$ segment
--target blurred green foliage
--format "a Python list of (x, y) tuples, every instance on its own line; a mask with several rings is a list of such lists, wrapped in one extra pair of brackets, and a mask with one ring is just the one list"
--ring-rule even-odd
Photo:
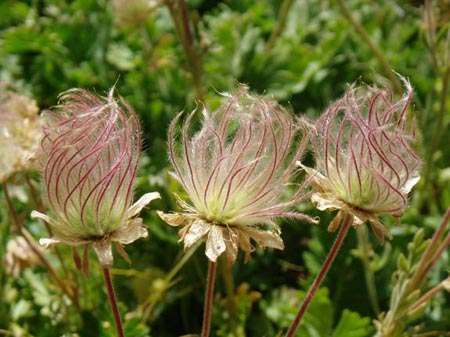
[[(59, 93), (73, 87), (80, 87), (104, 93), (115, 84), (119, 93), (134, 107), (142, 122), (145, 141), (136, 194), (157, 190), (163, 197), (142, 214), (151, 234), (150, 240), (140, 240), (127, 247), (133, 265), (118, 258), (113, 273), (127, 336), (173, 337), (200, 331), (206, 262), (202, 246), (185, 261), (175, 231), (156, 217), (152, 209), (171, 210), (177, 207), (173, 194), (180, 188), (169, 176), (166, 148), (166, 129), (176, 113), (203, 104), (212, 108), (218, 104), (218, 92), (231, 91), (237, 82), (247, 83), (253, 92), (273, 96), (297, 114), (316, 117), (353, 82), (389, 83), (396, 89), (383, 62), (392, 70), (408, 78), (415, 89), (414, 119), (417, 126), (417, 150), (424, 160), (422, 179), (411, 197), (411, 205), (398, 227), (391, 226), (394, 239), (382, 247), (369, 235), (378, 304), (383, 312), (388, 309), (393, 274), (399, 254), (404, 251), (419, 227), (430, 237), (450, 202), (450, 149), (448, 142), (450, 115), (450, 49), (449, 36), (450, 4), (448, 0), (435, 0), (433, 21), (425, 19), (423, 5), (414, 1), (379, 1), (259, 0), (187, 0), (189, 34), (179, 30), (179, 1), (107, 0), (1, 0), (0, 5), (0, 80), (13, 82), (34, 97), (42, 109), (56, 104)], [(278, 336), (286, 330), (306, 289), (319, 269), (334, 238), (325, 228), (334, 215), (316, 212), (310, 205), (300, 205), (307, 213), (321, 216), (321, 226), (295, 222), (282, 224), (286, 250), (257, 252), (246, 265), (241, 257), (231, 271), (222, 260), (216, 286), (215, 309), (213, 315), (213, 336)], [(53, 249), (45, 253), (57, 272), (76, 288), (81, 306), (77, 310), (41, 265), (26, 268), (15, 278), (0, 268), (0, 335), (87, 337), (115, 335), (99, 265), (93, 262), (89, 279), (76, 272), (67, 247), (60, 247), (66, 272)], [(364, 337), (373, 335), (372, 321), (376, 316), (369, 301), (356, 235), (352, 231), (296, 336), (325, 337)], [(13, 202), (20, 219), (35, 238), (46, 236), (43, 225), (30, 219), (28, 214), (39, 204), (29, 196), (28, 178), (37, 187), (38, 175), (16, 175), (8, 181)], [(426, 323), (425, 331), (450, 331), (450, 297), (442, 293), (433, 298), (421, 321)], [(11, 234), (5, 195), (0, 193), (0, 259), (4, 259)], [(448, 250), (430, 274), (430, 285), (438, 283), (448, 274), (449, 256)], [(368, 34), (363, 36), (345, 14), (346, 9)], [(382, 59), (374, 51), (374, 46), (382, 53)]]

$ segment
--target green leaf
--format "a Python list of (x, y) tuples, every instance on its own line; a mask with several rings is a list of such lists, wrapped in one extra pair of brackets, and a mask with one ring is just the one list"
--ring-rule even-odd
[[(327, 288), (319, 288), (315, 295), (308, 310), (298, 328), (295, 335), (297, 337), (328, 337), (333, 324), (333, 307), (329, 296), (329, 292)], [(292, 322), (303, 299), (305, 298), (306, 292), (284, 287), (274, 291), (272, 298), (269, 303), (265, 303), (262, 305), (268, 318), (273, 322), (278, 325), (278, 329), (287, 330)]]
[[(327, 288), (321, 288), (316, 293), (307, 312), (295, 335), (297, 337), (305, 336), (316, 337), (328, 337), (333, 324), (333, 307), (329, 297), (329, 292)], [(304, 297), (303, 293), (301, 297)]]
[(345, 309), (342, 314), (337, 326), (332, 335), (332, 337), (364, 337), (369, 336), (372, 332), (372, 327), (371, 322), (369, 317), (362, 317), (357, 313)]
[(13, 307), (12, 309), (11, 316), (13, 321), (16, 321), (23, 317), (25, 317), (30, 311), (32, 306), (31, 302), (24, 299), (20, 299)]
[(132, 50), (124, 44), (112, 43), (110, 45), (106, 55), (106, 60), (120, 70), (125, 71), (129, 71), (134, 68), (136, 64), (136, 60)]

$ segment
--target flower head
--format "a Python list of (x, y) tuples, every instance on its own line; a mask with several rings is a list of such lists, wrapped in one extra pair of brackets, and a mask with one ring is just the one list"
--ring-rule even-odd
[[(6, 248), (6, 252), (4, 260), (4, 264), (6, 272), (10, 275), (14, 277), (18, 277), (21, 271), (26, 268), (34, 265), (38, 265), (40, 262), (38, 255), (31, 249), (29, 244), (23, 236), (13, 236), (7, 243)], [(38, 248), (42, 249), (41, 247)]]
[(147, 232), (140, 218), (135, 218), (142, 208), (152, 200), (159, 197), (158, 193), (147, 193), (132, 206), (133, 184), (140, 156), (141, 142), (139, 121), (132, 108), (122, 100), (118, 101), (113, 98), (113, 88), (105, 99), (81, 89), (72, 89), (62, 94), (60, 104), (57, 108), (58, 112), (50, 111), (44, 112), (46, 123), (44, 127), (44, 136), (41, 144), (42, 153), (39, 159), (43, 167), (43, 177), (48, 204), (55, 218), (34, 211), (32, 215), (40, 218), (49, 223), (54, 231), (55, 237), (50, 239), (41, 239), (40, 244), (47, 245), (60, 242), (75, 246), (92, 244), (102, 265), (111, 265), (113, 260), (111, 246), (112, 241), (117, 243), (118, 251), (126, 258), (126, 254), (121, 245), (130, 243), (141, 237), (147, 237)]
[(18, 172), (26, 171), (33, 168), (35, 153), (39, 146), (39, 141), (41, 137), (41, 128), (37, 105), (34, 100), (7, 89), (5, 84), (0, 84), (0, 147), (2, 151), (0, 158), (0, 182), (4, 181), (11, 175)]
[(251, 96), (247, 93), (247, 88), (243, 87), (234, 95), (227, 95), (228, 99), (214, 113), (204, 110), (200, 130), (193, 134), (191, 130), (195, 111), (187, 118), (181, 129), (181, 145), (175, 140), (180, 114), (175, 118), (170, 127), (169, 134), (169, 144), (170, 158), (174, 168), (174, 175), (187, 193), (190, 199), (190, 204), (179, 200), (184, 212), (172, 214), (158, 213), (165, 221), (174, 226), (181, 226), (180, 235), (185, 247), (189, 247), (199, 240), (206, 240), (206, 256), (214, 262), (225, 251), (230, 262), (235, 262), (239, 247), (245, 252), (247, 260), (252, 250), (250, 238), (260, 245), (280, 249), (284, 248), (278, 226), (273, 222), (273, 218), (288, 217), (311, 220), (307, 216), (288, 210), (304, 196), (302, 188), (282, 202), (286, 188), (295, 168), (295, 163), (304, 150), (307, 140), (303, 129), (294, 124), (292, 117), (281, 107), (273, 101)]
[(413, 132), (407, 132), (406, 111), (412, 97), (412, 87), (405, 81), (407, 92), (399, 101), (394, 102), (390, 90), (373, 87), (351, 87), (342, 98), (333, 103), (316, 122), (312, 138), (316, 160), (316, 169), (307, 169), (313, 181), (316, 191), (312, 196), (312, 200), (320, 210), (337, 209), (341, 211), (331, 224), (329, 230), (336, 229), (345, 213), (353, 215), (354, 225), (360, 225), (368, 220), (379, 239), (383, 240), (383, 234), (390, 235), (378, 217), (382, 215), (391, 215), (397, 219), (403, 214), (407, 204), (407, 195), (418, 181), (421, 161), (410, 146), (414, 136)]

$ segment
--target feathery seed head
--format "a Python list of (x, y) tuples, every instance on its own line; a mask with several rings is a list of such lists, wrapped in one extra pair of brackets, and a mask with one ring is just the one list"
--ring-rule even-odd
[(206, 238), (206, 254), (210, 260), (214, 261), (225, 251), (230, 262), (234, 262), (239, 247), (245, 251), (248, 258), (252, 249), (250, 242), (250, 237), (261, 245), (283, 249), (283, 243), (279, 235), (279, 230), (273, 219), (279, 217), (295, 217), (310, 220), (305, 215), (289, 211), (289, 208), (300, 201), (304, 195), (301, 188), (287, 200), (283, 201), (283, 195), (295, 168), (295, 163), (301, 155), (307, 142), (306, 131), (295, 124), (292, 117), (274, 101), (248, 95), (247, 87), (241, 87), (235, 95), (226, 94), (227, 100), (214, 113), (204, 110), (200, 130), (194, 133), (191, 130), (195, 111), (188, 116), (181, 128), (181, 139), (179, 143), (175, 139), (181, 114), (174, 118), (169, 131), (169, 150), (175, 178), (180, 182), (190, 198), (190, 204), (179, 201), (185, 213), (169, 214), (159, 213), (164, 220), (173, 226), (183, 226), (180, 233), (186, 247), (190, 246), (198, 240)]
[[(143, 196), (136, 204), (132, 205), (134, 180), (140, 155), (141, 143), (139, 121), (133, 110), (125, 101), (113, 99), (113, 88), (105, 99), (82, 89), (71, 89), (60, 96), (60, 105), (53, 111), (43, 112), (46, 120), (39, 159), (43, 169), (43, 177), (48, 204), (56, 219), (33, 211), (33, 216), (41, 218), (51, 224), (55, 232), (55, 239), (41, 239), (41, 243), (45, 245), (61, 242), (74, 246), (93, 244), (102, 265), (112, 265), (111, 241), (121, 244), (130, 243), (141, 237), (148, 236), (140, 218), (134, 218), (147, 203), (158, 197), (158, 193), (150, 193)], [(120, 253), (126, 256), (124, 250), (118, 245)]]
[[(407, 204), (407, 195), (418, 181), (421, 160), (414, 152), (411, 146), (414, 136), (414, 131), (408, 131), (406, 120), (406, 112), (412, 97), (412, 88), (405, 79), (406, 93), (399, 101), (394, 103), (391, 90), (372, 87), (350, 87), (342, 98), (333, 103), (316, 122), (312, 137), (317, 166), (315, 170), (307, 168), (316, 190), (311, 199), (319, 209), (338, 209), (354, 216), (354, 224), (359, 225), (369, 220), (380, 240), (383, 240), (383, 234), (390, 235), (379, 219), (380, 215), (391, 215), (397, 219), (403, 214)], [(332, 223), (329, 229), (333, 230), (339, 225), (342, 213)]]

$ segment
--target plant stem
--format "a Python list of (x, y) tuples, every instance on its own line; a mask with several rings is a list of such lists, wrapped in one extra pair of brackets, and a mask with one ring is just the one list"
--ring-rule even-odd
[(38, 211), (40, 211), (44, 209), (44, 207), (41, 199), (38, 194), (28, 173), (26, 174), (25, 175), (25, 180), (28, 187), (30, 191), (31, 198), (33, 201)]
[[(433, 130), (432, 134), (423, 141), (427, 145), (423, 157), (423, 172), (421, 180), (426, 182), (418, 202), (419, 207), (426, 206), (430, 208), (435, 207), (435, 203), (425, 203), (429, 200), (433, 200), (435, 188), (436, 178), (434, 167), (435, 155), (441, 142), (446, 138), (442, 136), (446, 129), (446, 124), (444, 120), (447, 109), (448, 93), (450, 89), (450, 52), (450, 29), (447, 29), (446, 38), (443, 31), (437, 31), (437, 22), (438, 18), (435, 17), (435, 10), (440, 5), (430, 0), (426, 0), (424, 3), (422, 24), (425, 29), (425, 44), (428, 48), (432, 68), (436, 76), (434, 81), (439, 84), (434, 86), (441, 88), (440, 92), (436, 90), (431, 91), (431, 101), (435, 102), (434, 94), (440, 94), (439, 105), (436, 110), (433, 103), (428, 107), (430, 118), (426, 119), (421, 123), (429, 123), (425, 125)], [(443, 56), (439, 52), (439, 47), (443, 47)], [(438, 83), (439, 78), (442, 82)]]
[(236, 310), (235, 292), (235, 288), (232, 271), (233, 265), (228, 262), (226, 255), (222, 255), (221, 259), (220, 264), (222, 268), (221, 270), (222, 278), (226, 293), (226, 299), (228, 314), (229, 312), (228, 324), (233, 335), (237, 335), (236, 330), (236, 321), (238, 310)]
[(427, 332), (413, 335), (416, 337), (430, 337), (441, 336), (439, 337), (446, 336), (450, 336), (450, 332), (442, 331), (429, 331)]
[[(434, 165), (433, 160), (439, 145), (445, 138), (442, 140), (442, 135), (445, 128), (444, 117), (445, 117), (448, 95), (450, 88), (450, 63), (446, 70), (442, 75), (442, 90), (439, 102), (439, 109), (435, 118), (434, 116), (434, 123), (433, 132), (430, 139), (428, 148), (424, 156), (424, 166), (423, 175), (426, 186), (425, 187), (425, 193), (424, 198), (433, 198), (434, 185), (435, 179), (433, 175)], [(424, 201), (421, 200), (420, 204), (423, 204)]]
[(109, 300), (114, 318), (115, 323), (117, 332), (118, 333), (118, 337), (125, 337), (120, 316), (114, 289), (110, 272), (109, 267), (103, 267), (103, 273), (107, 290)]
[(165, 2), (168, 7), (174, 23), (176, 30), (184, 51), (192, 78), (197, 94), (197, 98), (202, 102), (204, 102), (204, 94), (202, 84), (203, 71), (202, 56), (200, 49), (194, 38), (190, 25), (190, 21), (187, 5), (185, 0), (178, 0), (175, 5), (176, 0), (165, 0)]
[(413, 276), (408, 286), (410, 291), (414, 290), (421, 286), (427, 274), (432, 267), (443, 252), (445, 250), (446, 246), (450, 244), (450, 233), (441, 245), (439, 247), (439, 243), (444, 233), (448, 223), (450, 222), (450, 206), (446, 212), (441, 223), (437, 229), (434, 233), (430, 243), (425, 251), (422, 256), (418, 264), (416, 271)]
[(62, 280), (56, 271), (48, 261), (42, 252), (32, 236), (24, 227), (20, 228), (20, 232), (26, 241), (33, 252), (37, 255), (40, 260), (46, 267), (51, 276), (55, 279), (56, 282), (59, 286), (67, 295), (71, 300), (77, 310), (81, 315), (81, 308), (75, 291), (72, 287), (68, 287), (66, 282)]
[(20, 226), (17, 214), (15, 210), (14, 206), (12, 202), (8, 191), (7, 184), (3, 181), (2, 186), (4, 193), (5, 199), (7, 204), (10, 215), (13, 221), (12, 220), (11, 232), (14, 233), (18, 233), (20, 230)]
[[(30, 233), (19, 223), (19, 219), (15, 210), (8, 191), (7, 184), (4, 182), (2, 185), (4, 192), (5, 197), (12, 220), (12, 233), (17, 235), (20, 233), (27, 243), (33, 252), (46, 267), (49, 272), (63, 291), (64, 291), (71, 300), (77, 310), (81, 313), (81, 308), (79, 304), (78, 299), (73, 288), (69, 286), (60, 278), (58, 274), (42, 253), (39, 247)], [(62, 258), (60, 254), (58, 254), (59, 259), (67, 277), (66, 270)], [(47, 228), (51, 234), (49, 227)]]
[(142, 322), (146, 322), (150, 317), (154, 309), (158, 303), (169, 287), (173, 285), (173, 279), (179, 271), (189, 260), (198, 247), (200, 243), (197, 243), (191, 246), (187, 252), (183, 254), (181, 258), (172, 268), (163, 280), (163, 284), (160, 291), (158, 293), (150, 295), (144, 304), (144, 307), (142, 317)]
[(312, 299), (327, 273), (335, 258), (350, 227), (353, 220), (353, 215), (347, 214), (341, 225), (339, 232), (337, 236), (319, 273), (308, 291), (304, 300), (300, 306), (296, 316), (285, 337), (293, 337), (298, 326), (306, 312), (312, 300)]
[(207, 281), (205, 295), (203, 322), (201, 337), (209, 337), (211, 320), (213, 295), (214, 289), (215, 276), (217, 263), (209, 260), (208, 269)]
[(442, 290), (449, 284), (450, 284), (450, 277), (448, 277), (448, 278), (432, 288), (413, 304), (410, 306), (409, 310), (413, 311), (414, 310), (424, 303), (425, 303)]
[(347, 6), (345, 0), (338, 0), (337, 2), (340, 8), (344, 15), (347, 19), (352, 25), (356, 32), (360, 35), (362, 39), (369, 47), (376, 58), (379, 62), (386, 76), (388, 77), (392, 84), (395, 92), (401, 93), (402, 89), (398, 79), (390, 66), (388, 61), (383, 53), (373, 41), (368, 33), (361, 24), (352, 14), (350, 10)]
[[(42, 201), (33, 184), (28, 173), (26, 174), (25, 175), (25, 180), (28, 187), (29, 188), (31, 197), (34, 203), (36, 208), (39, 212), (43, 212), (44, 208)], [(64, 274), (66, 278), (71, 280), (72, 282), (72, 277), (70, 276), (61, 253), (58, 247), (54, 246), (53, 248), (59, 261)], [(50, 226), (47, 222), (43, 222), (51, 238), (53, 235), (53, 233)]]
[(266, 44), (265, 49), (266, 51), (270, 51), (274, 46), (276, 42), (276, 41), (281, 34), (285, 26), (287, 17), (290, 8), (292, 3), (292, 0), (284, 0), (281, 4), (279, 10), (278, 18), (276, 22), (269, 38)]
[[(435, 253), (424, 267), (420, 269), (416, 269), (419, 271), (414, 276), (418, 275), (417, 279), (415, 277), (414, 280), (419, 280), (419, 284), (421, 284), (425, 279), (429, 272), (436, 263), (447, 248), (450, 244), (450, 233), (449, 233), (446, 238), (440, 245)], [(409, 289), (413, 289), (411, 285)]]
[(368, 235), (366, 226), (362, 226), (357, 229), (357, 235), (358, 245), (361, 252), (361, 259), (363, 264), (366, 284), (367, 289), (370, 302), (373, 310), (377, 317), (380, 313), (380, 311), (378, 303), (377, 292), (375, 284), (375, 280), (372, 266), (371, 266), (369, 258), (369, 254), (371, 250), (368, 243)]
[[(425, 1), (424, 16), (424, 23), (426, 28), (426, 34), (430, 51), (430, 55), (435, 73), (442, 78), (442, 89), (439, 103), (439, 107), (435, 122), (434, 132), (432, 134), (430, 150), (432, 156), (436, 147), (441, 139), (442, 132), (445, 127), (444, 119), (446, 111), (448, 96), (448, 92), (450, 89), (450, 54), (446, 51), (441, 59), (438, 51), (440, 42), (445, 45), (443, 49), (448, 51), (450, 46), (450, 28), (447, 32), (446, 39), (443, 35), (441, 40), (436, 36), (441, 33), (436, 34), (436, 20), (434, 12), (433, 2), (429, 0)], [(434, 4), (437, 8), (438, 4)]]

